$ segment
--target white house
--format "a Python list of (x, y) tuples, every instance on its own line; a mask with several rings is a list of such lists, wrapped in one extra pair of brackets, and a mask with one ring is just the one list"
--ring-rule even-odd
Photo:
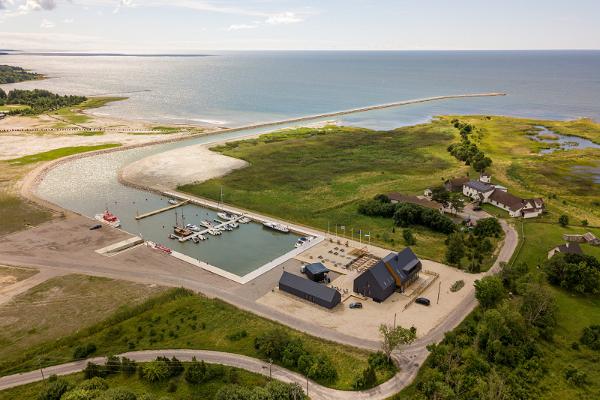
[(467, 181), (463, 186), (463, 194), (477, 201), (485, 201), (489, 196), (495, 189), (493, 185), (478, 181)]
[(480, 176), (479, 181), (481, 182), (490, 184), (491, 182), (491, 175), (484, 173), (483, 172)]

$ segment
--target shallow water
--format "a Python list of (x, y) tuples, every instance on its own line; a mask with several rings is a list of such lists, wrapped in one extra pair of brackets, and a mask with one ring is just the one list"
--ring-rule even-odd
[[(535, 128), (539, 131), (534, 135), (529, 136), (534, 140), (542, 143), (553, 144), (552, 147), (540, 150), (540, 154), (550, 154), (559, 151), (578, 149), (584, 149), (591, 148), (600, 149), (600, 145), (595, 143), (590, 140), (576, 136), (566, 135), (562, 135), (550, 130), (543, 126), (536, 126)], [(552, 139), (541, 137), (543, 135), (553, 135)]]

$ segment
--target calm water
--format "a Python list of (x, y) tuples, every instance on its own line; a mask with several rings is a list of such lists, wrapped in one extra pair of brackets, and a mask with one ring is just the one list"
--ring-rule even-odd
[(454, 113), (502, 114), (527, 117), (563, 119), (582, 117), (600, 118), (600, 51), (541, 52), (264, 52), (220, 53), (207, 57), (84, 57), (18, 55), (0, 56), (0, 63), (19, 65), (47, 74), (51, 80), (18, 84), (23, 88), (38, 87), (60, 92), (90, 95), (121, 94), (131, 97), (128, 101), (103, 108), (99, 112), (116, 116), (166, 122), (205, 122), (233, 126), (351, 108), (400, 100), (440, 95), (497, 91), (507, 92), (509, 96), (502, 98), (455, 100), (390, 109), (343, 117), (343, 123), (379, 128), (388, 128), (425, 121), (434, 115)]
[[(554, 146), (540, 151), (541, 154), (550, 154), (554, 152), (562, 150), (585, 149), (591, 148), (594, 149), (600, 149), (600, 145), (587, 139), (575, 136), (562, 135), (550, 130), (543, 126), (537, 126), (538, 131), (537, 134), (530, 136), (533, 140), (544, 143), (553, 145)], [(543, 137), (550, 134), (552, 138)]]

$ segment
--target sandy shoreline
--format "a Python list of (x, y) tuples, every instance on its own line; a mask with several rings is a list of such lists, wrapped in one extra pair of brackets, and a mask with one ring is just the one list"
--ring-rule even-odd
[(147, 157), (125, 166), (121, 172), (122, 180), (149, 187), (160, 187), (175, 188), (180, 185), (191, 183), (199, 183), (217, 177), (223, 176), (234, 170), (246, 167), (248, 163), (242, 160), (220, 154), (209, 150), (210, 145), (200, 144), (185, 147), (164, 152)]

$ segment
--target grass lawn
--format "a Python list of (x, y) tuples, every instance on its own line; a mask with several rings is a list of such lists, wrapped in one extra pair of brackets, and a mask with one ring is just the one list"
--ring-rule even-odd
[[(105, 378), (109, 388), (123, 388), (140, 396), (144, 394), (150, 394), (152, 398), (176, 400), (203, 399), (212, 399), (220, 388), (228, 384), (222, 379), (215, 379), (199, 384), (190, 384), (185, 381), (183, 375), (173, 378), (166, 382), (155, 383), (151, 384), (139, 379), (137, 375), (127, 376), (123, 374), (116, 374)], [(0, 400), (10, 400), (35, 399), (48, 383), (38, 382), (2, 391), (0, 391)], [(228, 376), (233, 370), (237, 380), (238, 385), (250, 387), (263, 386), (268, 382), (268, 378), (261, 375), (230, 367), (223, 367)], [(60, 377), (74, 387), (85, 380), (82, 372), (71, 375)], [(174, 392), (167, 391), (170, 382), (174, 383), (176, 387)]]
[[(328, 226), (333, 230), (335, 225), (346, 226), (346, 234), (350, 237), (350, 230), (371, 232), (372, 243), (385, 247), (398, 249), (403, 248), (402, 229), (394, 229), (391, 219), (366, 217), (357, 213), (358, 203), (379, 193), (400, 192), (407, 194), (421, 194), (425, 188), (443, 183), (443, 179), (463, 174), (466, 168), (449, 155), (446, 146), (457, 138), (457, 132), (444, 123), (435, 123), (402, 128), (389, 132), (347, 127), (305, 128), (282, 131), (255, 139), (229, 143), (214, 149), (221, 153), (248, 161), (249, 167), (198, 185), (184, 185), (181, 190), (204, 197), (218, 199), (222, 185), (225, 202), (284, 219), (326, 230)], [(414, 227), (417, 243), (414, 248), (417, 255), (442, 262), (445, 236), (423, 228)]]
[(53, 341), (74, 333), (82, 328), (107, 318), (122, 306), (136, 304), (164, 290), (163, 288), (102, 278), (79, 275), (68, 275), (51, 279), (27, 291), (0, 307), (0, 359), (7, 363), (21, 358), (27, 349), (45, 342)]
[[(325, 341), (291, 329), (236, 308), (221, 301), (190, 294), (186, 291), (174, 289), (149, 301), (136, 308), (128, 307), (103, 322), (58, 340), (49, 341), (24, 351), (15, 352), (9, 357), (3, 357), (0, 363), (0, 374), (3, 375), (38, 368), (40, 361), (44, 366), (72, 361), (73, 349), (81, 344), (94, 343), (97, 347), (96, 355), (116, 354), (132, 350), (176, 348), (206, 349), (231, 352), (255, 357), (259, 357), (254, 347), (254, 338), (261, 333), (276, 328), (280, 328), (303, 341), (306, 349), (315, 354), (323, 354), (330, 358), (338, 373), (338, 379), (329, 385), (336, 388), (350, 390), (355, 377), (367, 366), (369, 352)], [(226, 338), (244, 329), (248, 335), (238, 340)], [(383, 382), (391, 377), (392, 372), (378, 372), (378, 381)]]
[[(93, 97), (76, 106), (62, 108), (50, 114), (52, 114), (70, 124), (83, 124), (92, 120), (92, 117), (82, 112), (85, 110), (102, 107), (111, 102), (120, 101), (127, 99), (126, 97)], [(54, 127), (60, 127), (58, 124)]]
[(40, 153), (25, 156), (7, 161), (10, 165), (24, 165), (44, 161), (49, 161), (68, 156), (81, 153), (117, 147), (121, 146), (121, 144), (115, 143), (108, 143), (110, 144), (105, 144), (89, 146), (77, 146), (60, 148)]
[(0, 105), (0, 112), (8, 112), (18, 110), (25, 110), (30, 108), (30, 106), (26, 105), (10, 104), (12, 105)]
[(51, 219), (51, 213), (35, 204), (28, 201), (18, 196), (2, 190), (0, 190), (0, 218), (2, 222), (0, 225), (0, 235), (9, 233), (24, 229), (29, 226), (34, 226)]

